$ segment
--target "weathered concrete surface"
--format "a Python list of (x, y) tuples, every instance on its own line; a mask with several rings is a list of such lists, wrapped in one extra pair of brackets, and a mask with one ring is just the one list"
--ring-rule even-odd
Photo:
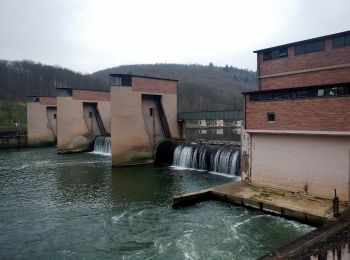
[(251, 134), (251, 172), (250, 181), (258, 184), (275, 188), (279, 188), (299, 192), (306, 191), (311, 194), (322, 197), (333, 198), (335, 188), (337, 191), (337, 196), (342, 200), (349, 201), (349, 175), (350, 155), (349, 151), (350, 143), (350, 136), (291, 135), (285, 134)]
[(27, 118), (28, 146), (47, 146), (56, 144), (56, 138), (57, 134), (56, 127), (56, 112), (57, 114), (56, 105), (56, 98), (50, 97), (37, 97), (31, 101), (27, 101)]
[[(57, 134), (57, 145), (59, 153), (64, 153), (81, 152), (90, 150), (94, 137), (100, 134), (94, 113), (88, 103), (96, 103), (102, 121), (107, 132), (110, 132), (110, 101), (108, 100), (110, 96), (110, 92), (95, 91), (87, 90), (72, 90), (71, 96), (57, 96)], [(89, 113), (92, 113), (92, 117), (89, 117)]]
[[(189, 205), (204, 200), (214, 199), (226, 201), (240, 205), (255, 208), (264, 212), (307, 223), (315, 225), (321, 225), (330, 219), (333, 219), (333, 200), (312, 196), (308, 194), (292, 192), (280, 189), (268, 188), (261, 186), (248, 183), (242, 181), (218, 186), (213, 188), (178, 196), (173, 198), (173, 207)], [(341, 202), (340, 211), (345, 211), (347, 204), (346, 202)]]
[(136, 76), (132, 76), (132, 86), (111, 86), (111, 130), (112, 144), (111, 148), (112, 154), (112, 166), (119, 166), (153, 163), (154, 153), (153, 149), (156, 144), (165, 138), (160, 121), (159, 112), (155, 102), (155, 96), (160, 97), (169, 128), (171, 136), (177, 138), (179, 134), (177, 123), (177, 81), (160, 79), (153, 79)]
[(350, 259), (349, 245), (350, 241), (350, 211), (346, 210), (340, 217), (335, 220), (330, 221), (325, 225), (302, 237), (289, 244), (284, 246), (277, 250), (259, 259)]
[(15, 131), (13, 134), (9, 133), (5, 135), (2, 135), (0, 132), (0, 148), (23, 147), (27, 146), (27, 135), (25, 134), (17, 134)]

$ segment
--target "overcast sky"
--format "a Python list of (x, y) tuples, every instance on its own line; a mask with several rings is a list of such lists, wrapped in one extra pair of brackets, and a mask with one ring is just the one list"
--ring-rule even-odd
[(227, 65), (256, 70), (256, 58), (252, 51), (258, 49), (338, 32), (350, 30), (350, 0), (210, 0), (68, 0), (0, 0), (0, 59), (15, 60), (26, 59), (53, 65), (57, 65), (85, 73), (123, 64), (170, 63), (202, 64), (206, 65), (210, 62), (222, 66)]

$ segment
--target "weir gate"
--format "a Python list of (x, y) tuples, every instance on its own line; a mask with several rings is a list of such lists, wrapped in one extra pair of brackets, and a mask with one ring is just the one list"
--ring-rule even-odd
[(224, 110), (222, 111), (209, 111), (187, 112), (178, 112), (178, 120), (182, 133), (183, 138), (192, 141), (219, 141), (240, 142), (240, 138), (242, 123), (244, 116), (243, 110)]

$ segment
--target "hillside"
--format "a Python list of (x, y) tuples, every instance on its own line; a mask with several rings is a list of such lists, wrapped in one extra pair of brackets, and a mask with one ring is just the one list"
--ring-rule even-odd
[(29, 61), (12, 61), (0, 60), (0, 100), (15, 101), (25, 101), (26, 96), (35, 95), (39, 95), (56, 96), (56, 87), (61, 87), (91, 89), (108, 89), (107, 85), (100, 80), (87, 75), (80, 74), (67, 69), (54, 66), (45, 65)]
[(109, 82), (109, 73), (120, 73), (167, 78), (179, 80), (178, 91), (179, 106), (178, 111), (210, 111), (243, 109), (243, 99), (240, 93), (244, 91), (255, 90), (257, 87), (256, 73), (251, 71), (236, 68), (227, 66), (225, 67), (217, 67), (210, 64), (209, 66), (195, 65), (167, 64), (157, 64), (153, 65), (126, 65), (103, 70), (93, 73), (92, 76), (104, 80), (107, 85)]
[(57, 87), (62, 87), (105, 90), (109, 90), (109, 73), (120, 73), (177, 79), (179, 80), (178, 90), (179, 98), (179, 111), (205, 111), (226, 110), (243, 109), (243, 102), (241, 92), (256, 89), (257, 83), (255, 72), (250, 71), (227, 66), (223, 67), (195, 65), (167, 64), (141, 65), (127, 65), (111, 68), (96, 72), (90, 75), (84, 75), (61, 67), (45, 65), (29, 61), (12, 61), (0, 60), (0, 100), (15, 101), (25, 101), (26, 96), (35, 95), (40, 95), (55, 96)]

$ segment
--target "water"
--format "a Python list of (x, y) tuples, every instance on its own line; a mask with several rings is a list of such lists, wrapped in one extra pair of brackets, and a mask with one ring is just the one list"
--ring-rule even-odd
[(105, 155), (111, 155), (111, 137), (103, 136), (97, 136), (95, 140), (94, 146), (94, 150), (93, 153)]
[(236, 206), (220, 202), (203, 202), (191, 207), (176, 209), (171, 208), (171, 196), (228, 182), (232, 179), (196, 171), (179, 171), (166, 167), (145, 166), (133, 167), (110, 168), (110, 157), (90, 154), (58, 155), (54, 148), (36, 149), (14, 149), (0, 150), (0, 258), (24, 259), (251, 259), (262, 255), (312, 230), (311, 227)]
[(183, 144), (179, 144), (175, 149), (173, 160), (173, 166), (179, 166), (184, 168), (204, 170), (215, 172), (217, 173), (228, 174), (232, 176), (240, 176), (239, 167), (239, 154), (240, 152), (238, 148), (228, 147), (223, 147), (211, 145), (198, 144), (194, 143), (189, 144), (185, 143)]

